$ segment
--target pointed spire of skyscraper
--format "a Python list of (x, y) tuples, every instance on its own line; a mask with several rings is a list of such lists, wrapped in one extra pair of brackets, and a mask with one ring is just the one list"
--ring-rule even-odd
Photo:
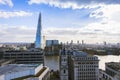
[(35, 48), (41, 48), (41, 13), (39, 13), (38, 23), (37, 27), (36, 38), (35, 44)]

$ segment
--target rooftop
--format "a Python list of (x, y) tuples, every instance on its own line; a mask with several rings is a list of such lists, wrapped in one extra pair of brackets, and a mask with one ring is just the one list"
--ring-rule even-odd
[(120, 62), (108, 62), (110, 63), (106, 63), (106, 66), (116, 71), (119, 71), (120, 73)]
[[(14, 80), (39, 80), (40, 77), (43, 73), (44, 75), (45, 70), (48, 70), (48, 67), (44, 67), (35, 75), (31, 75), (20, 77), (13, 79)], [(39, 77), (39, 78), (38, 79), (38, 77)]]
[(77, 56), (80, 57), (86, 57), (88, 54), (87, 53), (82, 51), (75, 50), (74, 49), (73, 54), (76, 58)]
[(76, 61), (99, 61), (98, 57), (96, 56), (89, 55), (85, 52), (77, 50), (73, 50), (73, 54), (72, 59), (74, 59)]
[(15, 72), (17, 72), (25, 70), (34, 69), (38, 66), (40, 65), (38, 64), (7, 64), (9, 65), (1, 66), (0, 69), (0, 75), (7, 74)]

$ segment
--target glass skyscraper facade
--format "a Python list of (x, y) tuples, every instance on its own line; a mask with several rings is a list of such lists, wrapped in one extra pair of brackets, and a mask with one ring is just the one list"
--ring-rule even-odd
[(36, 35), (35, 48), (41, 48), (41, 13), (39, 13), (39, 17), (38, 22)]

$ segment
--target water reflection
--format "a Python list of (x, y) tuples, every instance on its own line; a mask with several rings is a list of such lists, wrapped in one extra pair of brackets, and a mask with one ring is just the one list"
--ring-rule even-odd
[(57, 70), (59, 70), (59, 56), (45, 56), (45, 65), (48, 66), (52, 71), (52, 69), (56, 71)]

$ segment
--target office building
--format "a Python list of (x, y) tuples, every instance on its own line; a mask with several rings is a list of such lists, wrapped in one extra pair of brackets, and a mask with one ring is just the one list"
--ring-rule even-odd
[(41, 23), (41, 14), (40, 12), (39, 16), (37, 28), (36, 37), (35, 44), (35, 48), (41, 48), (41, 28), (42, 30)]
[[(81, 51), (75, 50), (67, 50), (67, 49), (64, 51), (65, 50), (61, 51), (60, 62), (60, 76), (61, 80), (65, 80), (64, 78), (66, 78), (66, 80), (95, 80), (99, 80), (99, 76), (98, 61), (99, 63), (98, 57), (94, 56), (90, 56), (86, 53)], [(68, 79), (67, 78), (68, 76)]]
[(101, 69), (100, 73), (101, 77), (100, 75), (100, 80), (120, 80), (120, 62), (107, 62), (109, 63), (105, 63), (105, 71), (102, 71)]
[(41, 63), (40, 65), (38, 64), (7, 64), (9, 65), (1, 66), (0, 69), (0, 80), (49, 80), (49, 76), (50, 76), (49, 72), (49, 68), (45, 66), (44, 67)]
[(99, 74), (98, 63), (99, 61), (97, 57), (95, 56), (91, 56), (87, 55), (87, 53), (80, 51), (76, 51), (76, 50), (72, 52), (73, 55), (71, 57), (69, 63), (70, 61), (70, 73), (71, 71), (70, 75), (70, 79), (73, 80), (99, 80)]
[(6, 59), (15, 59), (16, 63), (21, 64), (44, 64), (44, 52), (42, 51), (5, 51), (3, 54), (3, 58)]
[(53, 45), (58, 45), (59, 43), (59, 41), (57, 40), (46, 40), (46, 47), (49, 47)]
[(45, 47), (44, 52), (45, 50), (45, 55), (59, 55), (59, 53), (62, 47), (61, 45), (53, 45), (49, 47)]

